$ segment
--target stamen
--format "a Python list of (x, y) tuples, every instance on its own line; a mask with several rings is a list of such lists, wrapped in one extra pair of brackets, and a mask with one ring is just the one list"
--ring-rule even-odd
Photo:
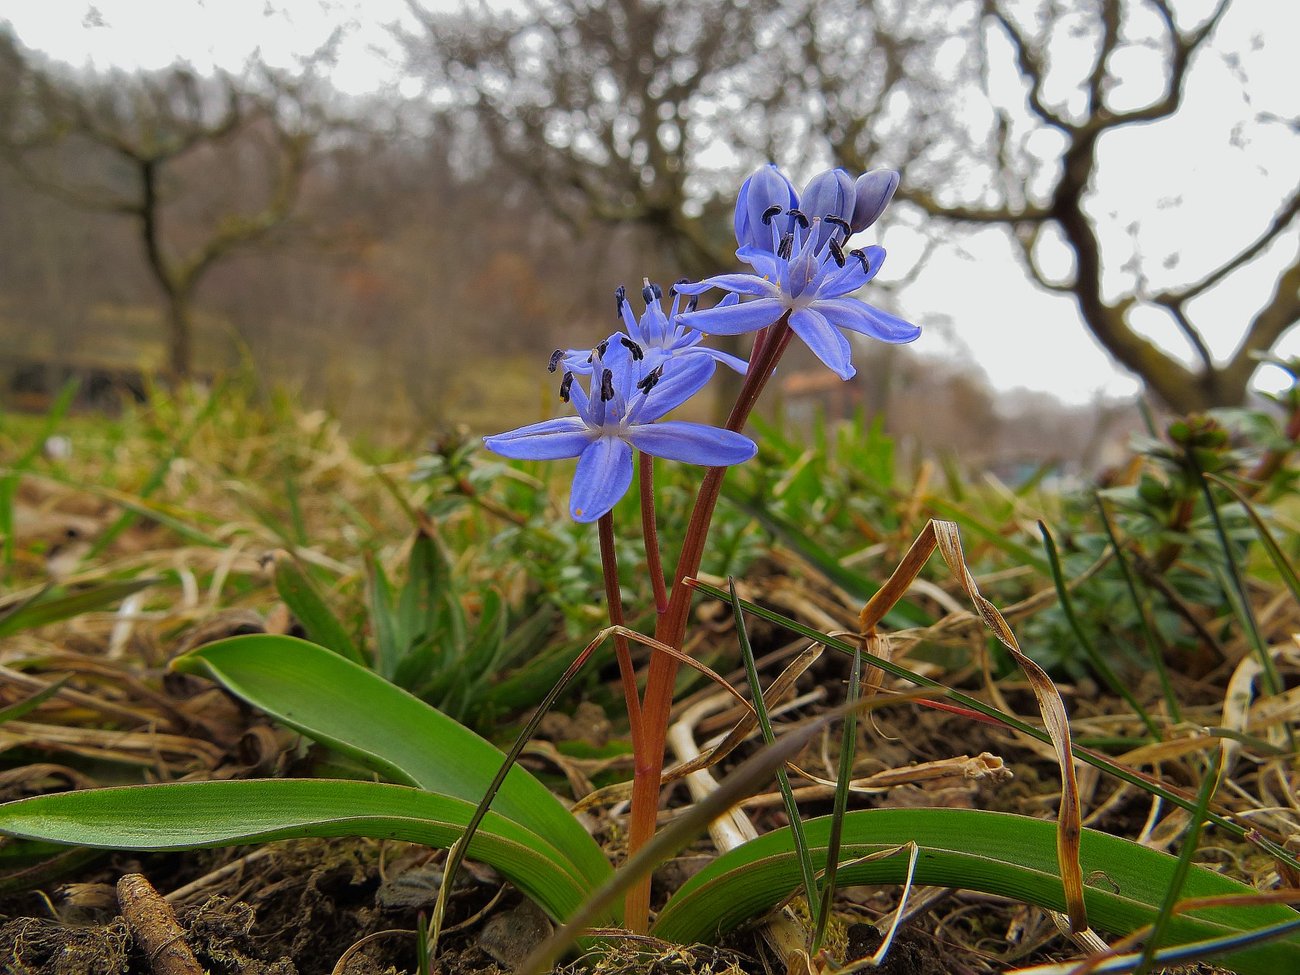
[(835, 214), (827, 214), (823, 219), (826, 223), (831, 224), (840, 229), (844, 232), (846, 239), (853, 232), (850, 223), (843, 218)]
[(787, 233), (780, 240), (777, 251), (777, 256), (788, 261), (791, 256), (794, 243), (794, 233)]
[(574, 381), (574, 372), (568, 371), (563, 376), (559, 391), (559, 395), (562, 401), (566, 403), (570, 401), (570, 390)]
[(548, 371), (553, 374), (557, 369), (559, 363), (563, 358), (565, 354), (564, 349), (556, 349), (551, 355), (548, 366)]
[(613, 383), (613, 375), (612, 370), (606, 369), (602, 372), (601, 387), (601, 402), (607, 402), (614, 398), (615, 393)]
[(670, 287), (669, 292), (670, 295), (675, 297), (678, 293), (678, 287), (683, 284), (687, 284), (691, 283), (691, 279), (687, 278), (682, 278), (677, 281)]
[(651, 283), (647, 281), (642, 291), (643, 300), (647, 306), (651, 305), (653, 302), (662, 298), (662, 292), (658, 285)]
[(615, 294), (616, 300), (616, 318), (621, 316), (624, 302), (625, 303), (627, 294), (625, 286), (620, 285), (616, 290)]
[(855, 258), (861, 263), (864, 273), (871, 273), (871, 266), (864, 250), (856, 248), (849, 252), (849, 255)]
[(696, 295), (691, 297), (687, 304), (687, 312), (694, 312), (697, 310), (700, 296)]
[(608, 340), (602, 340), (596, 348), (595, 353), (598, 357), (603, 358), (606, 354), (608, 347)]
[(761, 220), (764, 225), (770, 225), (773, 218), (783, 212), (783, 208), (778, 204), (772, 204), (761, 214)]
[(844, 252), (839, 242), (833, 236), (828, 239), (829, 250), (838, 267), (842, 268), (846, 265), (846, 260)]
[(644, 357), (644, 353), (642, 347), (634, 341), (625, 336), (620, 336), (620, 343), (630, 350), (633, 361), (641, 361)]
[(663, 373), (664, 365), (661, 364), (649, 373), (641, 380), (636, 385), (637, 388), (648, 394), (651, 389), (658, 383)]
[(810, 224), (808, 217), (800, 210), (792, 208), (788, 211), (788, 215), (792, 217), (804, 228), (808, 228)]

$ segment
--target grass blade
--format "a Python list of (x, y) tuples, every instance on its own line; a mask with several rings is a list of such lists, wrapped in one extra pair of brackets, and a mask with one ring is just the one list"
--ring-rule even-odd
[[(813, 913), (815, 927), (824, 931), (824, 923), (820, 917), (822, 902), (819, 896), (815, 869), (802, 832), (802, 817), (792, 790), (786, 768), (782, 763), (775, 771), (779, 790), (783, 798), (786, 812), (791, 824), (792, 835), (800, 867), (801, 878), (809, 911)], [(748, 637), (741, 606), (736, 592), (734, 578), (728, 578), (728, 586), (733, 615), (754, 709), (764, 743), (769, 748), (775, 744), (775, 735), (763, 696), (761, 684), (753, 651)]]
[[(1047, 744), (1052, 744), (1051, 737), (1046, 731), (980, 700), (948, 687), (940, 682), (888, 660), (874, 658), (870, 665), (921, 687), (937, 689), (948, 702)], [(1190, 812), (1196, 807), (1193, 798), (1153, 777), (1114, 761), (1100, 752), (1071, 743), (1073, 757)], [(1231, 835), (1251, 843), (1291, 869), (1300, 871), (1300, 861), (1275, 839), (1265, 835), (1258, 827), (1249, 830), (1233, 820), (1211, 810), (1206, 813), (1206, 820)], [(775, 624), (837, 652), (850, 656), (856, 651), (854, 646), (765, 607), (742, 599), (741, 603), (745, 612)], [(713, 598), (725, 601), (729, 599), (727, 591), (695, 579), (691, 584), (698, 591)]]
[(1051, 575), (1062, 611), (1075, 637), (1088, 659), (1089, 663), (1112, 691), (1121, 697), (1139, 717), (1154, 739), (1158, 740), (1163, 737), (1158, 725), (1138, 700), (1126, 683), (1120, 679), (1103, 655), (1099, 653), (1084, 629), (1074, 610), (1073, 603), (1064, 576), (1055, 542), (1046, 524), (1040, 521), (1038, 525), (1046, 552)]

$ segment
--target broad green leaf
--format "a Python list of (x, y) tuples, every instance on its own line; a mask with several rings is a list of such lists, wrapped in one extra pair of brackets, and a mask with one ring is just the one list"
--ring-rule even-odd
[[(312, 643), (285, 636), (255, 634), (214, 642), (175, 660), (172, 666), (184, 672), (206, 674), (243, 699), (313, 739), (355, 759), (393, 780), (477, 805), (502, 763), (503, 753), (478, 735), (372, 672)], [(561, 803), (524, 768), (512, 768), (491, 809), (549, 840), (575, 864), (576, 872), (594, 884), (610, 872), (609, 864), (598, 845)]]
[[(1066, 908), (1056, 860), (1056, 828), (1052, 822), (1003, 813), (952, 809), (877, 809), (848, 813), (845, 818), (838, 886), (902, 882), (907, 861), (905, 854), (854, 864), (855, 859), (915, 842), (921, 848), (915, 876), (916, 883), (989, 892), (1060, 912)], [(678, 944), (711, 939), (772, 908), (799, 886), (801, 875), (788, 828), (765, 835), (721, 856), (679, 889), (662, 911), (651, 933)], [(1099, 930), (1123, 934), (1154, 921), (1178, 862), (1173, 857), (1107, 834), (1085, 829), (1081, 849), (1089, 920)], [(1166, 930), (1170, 943), (1226, 936), (1300, 918), (1296, 911), (1282, 905), (1240, 906), (1203, 909), (1171, 920)], [(1229, 956), (1241, 975), (1273, 975), (1300, 970), (1300, 939), (1252, 947)], [(1255, 893), (1250, 887), (1205, 869), (1194, 867), (1181, 891), (1185, 898)], [(824, 867), (830, 820), (823, 818), (803, 823), (818, 868)]]
[[(403, 786), (357, 781), (272, 779), (186, 782), (89, 790), (45, 795), (0, 805), (0, 831), (21, 838), (118, 850), (174, 850), (236, 845), (310, 836), (363, 836), (447, 847), (461, 836), (475, 804)], [(587, 883), (571, 874), (566, 859), (542, 837), (500, 816), (490, 813), (470, 844), (468, 856), (496, 868), (558, 920), (569, 916), (589, 892)]]

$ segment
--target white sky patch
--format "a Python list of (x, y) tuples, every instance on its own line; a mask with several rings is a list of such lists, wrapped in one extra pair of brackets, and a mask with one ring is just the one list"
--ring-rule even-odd
[[(1201, 52), (1189, 80), (1185, 104), (1195, 107), (1159, 124), (1159, 137), (1141, 126), (1105, 136), (1092, 206), (1107, 257), (1104, 282), (1113, 295), (1133, 288), (1135, 275), (1123, 257), (1135, 248), (1142, 255), (1147, 289), (1177, 286), (1213, 268), (1261, 233), (1300, 172), (1300, 141), (1280, 122), (1259, 121), (1262, 115), (1286, 120), (1299, 116), (1292, 33), (1279, 27), (1287, 4), (1238, 2), (1220, 25), (1210, 50)], [(182, 61), (199, 71), (238, 70), (253, 56), (286, 70), (336, 38), (330, 80), (346, 95), (393, 89), (408, 96), (420, 91), (420, 81), (404, 77), (390, 25), (416, 26), (403, 0), (0, 0), (0, 16), (25, 46), (78, 67), (154, 70)], [(1138, 383), (1117, 369), (1082, 325), (1072, 300), (1029, 284), (1006, 237), (989, 230), (937, 251), (900, 297), (900, 311), (928, 327), (917, 347), (928, 352), (948, 351), (981, 367), (996, 388), (1028, 387), (1074, 402), (1134, 394)], [(1298, 245), (1294, 228), (1258, 261), (1191, 305), (1211, 350), (1228, 355)], [(1153, 96), (1154, 51), (1117, 51), (1113, 66), (1121, 76), (1115, 104), (1143, 103)], [(1192, 360), (1169, 318), (1155, 312), (1135, 317), (1134, 326)], [(892, 250), (883, 276), (897, 275), (920, 255), (901, 227), (886, 242)], [(1211, 9), (1207, 0), (1177, 4), (1182, 23), (1193, 23)], [(1069, 273), (1069, 252), (1052, 255), (1050, 240), (1043, 243), (1046, 266)], [(1260, 387), (1279, 390), (1286, 380), (1279, 369), (1258, 376)], [(1300, 329), (1293, 329), (1278, 352), (1300, 356)], [(426, 9), (460, 10), (461, 0), (423, 0)], [(1021, 85), (1007, 61), (1009, 74), (994, 83)], [(1130, 26), (1139, 33), (1147, 27), (1137, 15)], [(491, 6), (510, 6), (513, 0), (491, 0)]]

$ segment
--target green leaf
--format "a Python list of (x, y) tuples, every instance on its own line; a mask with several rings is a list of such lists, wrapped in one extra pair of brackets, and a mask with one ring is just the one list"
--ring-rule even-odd
[[(920, 848), (915, 883), (988, 892), (1057, 911), (1065, 910), (1062, 885), (1057, 869), (1055, 823), (1010, 814), (958, 809), (875, 809), (849, 813), (844, 817), (842, 857), (836, 881), (839, 886), (902, 882), (908, 859), (903, 855), (854, 864), (857, 858), (915, 842)], [(800, 885), (800, 871), (788, 828), (765, 835), (723, 855), (685, 883), (661, 911), (652, 934), (681, 944), (715, 937), (769, 910)], [(1178, 862), (1171, 856), (1107, 834), (1084, 829), (1080, 858), (1088, 881), (1085, 894), (1089, 919), (1097, 929), (1123, 934), (1154, 921)], [(1173, 918), (1166, 928), (1170, 943), (1226, 936), (1300, 918), (1300, 914), (1282, 905), (1247, 905), (1206, 909)], [(1300, 938), (1237, 951), (1229, 958), (1241, 975), (1267, 975), (1300, 970)], [(1181, 896), (1194, 897), (1255, 894), (1254, 889), (1199, 866), (1190, 871)], [(816, 863), (824, 867), (830, 823), (829, 817), (803, 823)]]
[(299, 621), (312, 641), (331, 650), (356, 663), (365, 665), (365, 658), (334, 613), (327, 606), (309, 577), (297, 561), (288, 552), (276, 552), (274, 559), (274, 579), (277, 592), (285, 604)]
[(18, 632), (77, 616), (83, 613), (101, 610), (119, 602), (128, 596), (158, 582), (155, 577), (142, 577), (135, 579), (100, 583), (65, 592), (52, 588), (43, 589), (31, 594), (0, 602), (0, 637), (6, 637)]
[(26, 698), (0, 709), (0, 725), (19, 718), (33, 710), (57, 693), (70, 679), (70, 675), (64, 675)]
[[(285, 636), (258, 634), (235, 637), (204, 646), (172, 662), (182, 672), (206, 674), (240, 697), (298, 731), (399, 782), (476, 804), (484, 794), (505, 757), (500, 750), (442, 713), (373, 673), (315, 644)], [(611, 871), (599, 846), (560, 802), (525, 769), (513, 768), (493, 805), (493, 811), (545, 837), (573, 862), (577, 874), (595, 883)]]
[[(448, 847), (460, 837), (475, 804), (402, 786), (356, 781), (273, 779), (187, 782), (78, 791), (27, 798), (0, 806), (0, 831), (28, 839), (119, 850), (174, 850), (236, 845), (310, 836), (362, 836)], [(572, 875), (566, 858), (540, 836), (500, 816), (490, 813), (470, 844), (469, 856), (496, 868), (558, 920), (570, 915), (590, 891), (585, 880)]]
[[(732, 489), (724, 482), (723, 494), (732, 505), (758, 521), (783, 543), (787, 545), (835, 584), (855, 598), (865, 602), (879, 590), (879, 584), (865, 576), (843, 566), (836, 557), (816, 543), (807, 529), (774, 512), (759, 499)], [(885, 617), (885, 621), (894, 627), (927, 626), (934, 622), (931, 616), (914, 603), (904, 600), (896, 604)]]

